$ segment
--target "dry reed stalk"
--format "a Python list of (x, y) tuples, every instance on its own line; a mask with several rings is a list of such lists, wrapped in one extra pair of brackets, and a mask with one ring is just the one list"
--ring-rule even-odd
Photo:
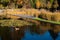
[(41, 13), (40, 15), (41, 15), (43, 19), (46, 19), (46, 12), (47, 14), (46, 10), (42, 9), (41, 11), (40, 9)]
[(55, 13), (52, 15), (54, 19), (52, 20), (59, 22), (60, 22), (60, 13)]
[(47, 20), (51, 20), (51, 18), (53, 14), (50, 12), (48, 12), (44, 15), (46, 15)]
[[(5, 15), (9, 14), (13, 14), (11, 15), (11, 19), (12, 18), (18, 18), (16, 16), (12, 16), (13, 15), (15, 14), (20, 15), (20, 14), (23, 15), (28, 15), (38, 17), (39, 15), (43, 18), (49, 20), (59, 21), (58, 22), (60, 21), (60, 12), (54, 12), (54, 13), (47, 11), (43, 9), (39, 10), (35, 9), (26, 9), (22, 8), (24, 9), (9, 9), (5, 10), (3, 16), (5, 13)], [(8, 17), (10, 17), (9, 15)]]
[(41, 13), (42, 18), (45, 19), (45, 15), (46, 17), (45, 13)]
[(41, 5), (40, 0), (36, 0), (36, 8), (40, 8)]
[(51, 20), (52, 14), (53, 16), (52, 12), (50, 12), (46, 10), (42, 9), (44, 10), (41, 10), (42, 19), (43, 18), (49, 20)]

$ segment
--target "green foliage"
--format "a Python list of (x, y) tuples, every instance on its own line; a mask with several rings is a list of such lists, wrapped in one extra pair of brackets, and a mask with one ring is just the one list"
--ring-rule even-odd
[[(41, 8), (46, 8), (46, 6), (49, 10), (52, 6), (55, 8), (59, 7), (58, 6), (57, 0), (48, 0), (50, 1), (46, 0), (28, 0), (30, 2), (26, 2), (28, 1), (26, 0), (27, 1), (23, 0), (0, 0), (0, 4), (3, 4), (1, 5), (3, 6), (0, 5), (1, 7), (0, 8), (2, 8), (2, 6), (5, 7), (7, 7), (8, 5), (8, 8), (10, 3), (10, 6), (14, 4), (11, 3), (14, 3), (16, 9), (17, 7), (18, 9), (18, 5), (20, 5), (21, 7), (21, 4), (17, 4), (20, 3), (22, 2), (20, 1), (24, 2), (22, 4), (22, 6), (25, 6), (30, 4), (27, 3), (31, 2), (30, 3), (31, 5), (30, 6), (33, 8), (38, 7), (37, 5), (36, 7), (36, 2), (39, 6)], [(39, 3), (37, 1), (41, 2), (40, 3), (40, 6)], [(53, 4), (54, 1), (55, 4)], [(13, 7), (12, 6), (12, 8), (13, 8)]]
[(2, 6), (4, 5), (0, 4), (0, 9), (4, 7)]
[(35, 4), (36, 0), (30, 0), (31, 5), (34, 9), (35, 8)]
[(4, 2), (9, 2), (11, 0), (1, 0), (2, 4)]
[(55, 0), (54, 3), (53, 7), (55, 8), (59, 7), (58, 6), (57, 0)]
[(51, 5), (52, 4), (54, 0), (50, 0)]
[(47, 20), (40, 18), (35, 18), (35, 20), (37, 20), (49, 23), (56, 24), (60, 25), (60, 22), (53, 21)]

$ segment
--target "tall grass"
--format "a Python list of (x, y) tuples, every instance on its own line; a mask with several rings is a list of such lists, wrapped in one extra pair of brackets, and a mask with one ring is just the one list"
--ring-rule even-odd
[[(11, 9), (7, 9), (7, 11), (5, 11), (3, 15), (6, 15), (7, 14), (7, 16), (6, 16), (7, 18), (11, 17), (12, 18), (16, 18), (16, 19), (20, 17), (14, 16), (13, 17), (14, 14), (21, 15), (19, 14), (24, 15), (28, 15), (37, 17), (40, 16), (40, 18), (46, 19), (47, 20), (58, 21), (59, 23), (60, 19), (60, 12), (53, 12), (53, 13), (49, 11), (45, 10), (41, 10), (33, 9), (18, 9), (20, 10), (16, 9), (13, 9), (13, 12)], [(12, 15), (8, 15), (8, 14), (10, 14)], [(17, 12), (17, 10), (18, 10), (18, 11)]]
[(35, 1), (37, 0), (34, 0), (34, 3), (33, 0), (30, 0), (31, 5), (34, 9), (35, 7)]
[(54, 21), (60, 22), (60, 12), (52, 12), (54, 13), (47, 11), (43, 10), (43, 12), (42, 10), (40, 14), (41, 18)]
[(36, 8), (40, 8), (41, 2), (40, 4), (40, 0), (36, 0)]
[(40, 0), (30, 0), (31, 6), (34, 8), (40, 8), (41, 5)]
[(60, 13), (54, 13), (56, 14), (52, 15), (54, 19), (54, 21), (60, 22)]

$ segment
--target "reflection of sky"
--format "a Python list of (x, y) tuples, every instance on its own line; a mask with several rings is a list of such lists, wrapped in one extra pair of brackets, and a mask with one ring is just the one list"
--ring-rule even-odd
[(52, 39), (48, 31), (42, 35), (37, 34), (33, 34), (33, 36), (30, 32), (26, 32), (24, 38), (21, 39), (24, 40), (52, 40)]
[(60, 40), (60, 33), (58, 33), (58, 38), (55, 40)]
[[(28, 30), (26, 33), (25, 31), (25, 36), (21, 39), (24, 40), (52, 40), (52, 39), (49, 32), (48, 31), (43, 34), (39, 34), (41, 35), (37, 34), (33, 33), (35, 34), (31, 34)], [(58, 36), (56, 40), (60, 40), (60, 33), (58, 33)], [(0, 39), (1, 40), (1, 36)]]
[(1, 36), (0, 39), (1, 40)]

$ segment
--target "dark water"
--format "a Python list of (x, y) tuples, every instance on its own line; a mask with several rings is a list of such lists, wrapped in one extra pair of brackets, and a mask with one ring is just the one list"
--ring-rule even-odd
[[(23, 34), (25, 34), (23, 38), (20, 40), (54, 40), (51, 35), (50, 35), (49, 31), (44, 32), (46, 33), (40, 34), (33, 33), (33, 36), (30, 31), (27, 31)], [(58, 33), (58, 35), (56, 39), (55, 40), (60, 40), (60, 33)], [(53, 33), (53, 35), (54, 35), (54, 34)]]
[(28, 30), (26, 33), (25, 31), (25, 36), (21, 39), (24, 40), (52, 40), (52, 37), (51, 37), (49, 32), (47, 30), (44, 34), (40, 35), (42, 34), (35, 34), (34, 32), (33, 36)]
[(42, 24), (39, 26), (27, 26), (23, 27), (19, 27), (18, 26), (19, 30), (17, 30), (13, 27), (10, 27), (0, 28), (0, 32), (1, 36), (0, 35), (0, 40), (60, 40), (60, 25), (52, 25), (44, 23), (40, 23)]
[(23, 40), (60, 40), (60, 25), (56, 25), (47, 23), (41, 23), (41, 25), (39, 26), (34, 27), (36, 26), (34, 26), (29, 28), (29, 26), (26, 31), (25, 29), (24, 35), (25, 36), (20, 39)]
[[(51, 35), (50, 36), (50, 32), (48, 31), (47, 31), (42, 34), (33, 33), (33, 34), (28, 30), (27, 29), (24, 33), (24, 36), (19, 40), (54, 40)], [(58, 35), (56, 39), (55, 40), (60, 40), (60, 33), (58, 33)], [(0, 37), (0, 40), (2, 40), (2, 37)], [(12, 39), (14, 40), (13, 37)], [(54, 34), (53, 33), (53, 35), (54, 35)]]

